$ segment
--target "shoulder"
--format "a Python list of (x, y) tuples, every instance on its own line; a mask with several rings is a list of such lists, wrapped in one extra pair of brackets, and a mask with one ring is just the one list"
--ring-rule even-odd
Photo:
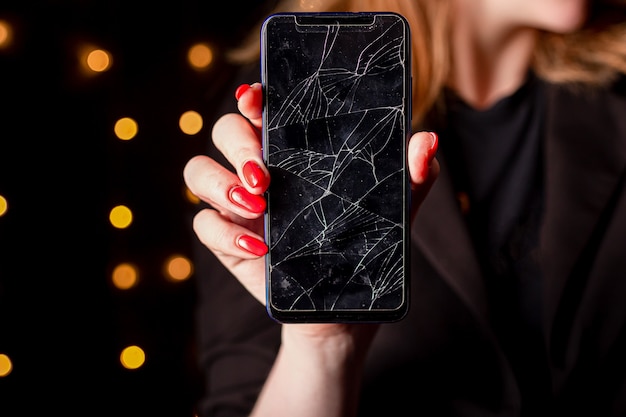
[(544, 81), (547, 90), (550, 96), (564, 97), (570, 100), (579, 101), (593, 101), (602, 99), (608, 97), (613, 96), (617, 98), (626, 98), (626, 74), (619, 74), (616, 78), (605, 84), (581, 83), (557, 83)]
[(626, 75), (620, 75), (617, 79), (606, 85), (554, 83), (545, 82), (549, 117), (563, 118), (566, 123), (575, 124), (582, 120), (594, 119), (599, 116), (601, 120), (609, 116), (615, 121), (622, 132), (626, 135), (626, 126), (622, 126), (626, 112)]

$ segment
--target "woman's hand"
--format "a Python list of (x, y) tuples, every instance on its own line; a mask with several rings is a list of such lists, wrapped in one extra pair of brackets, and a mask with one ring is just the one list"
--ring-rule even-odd
[(250, 86), (241, 87), (235, 92), (241, 114), (226, 114), (217, 121), (213, 128), (212, 135), (215, 146), (237, 170), (236, 174), (209, 157), (202, 155), (196, 156), (189, 160), (184, 169), (184, 179), (190, 191), (204, 201), (211, 205), (213, 209), (204, 209), (196, 214), (193, 224), (194, 231), (199, 239), (248, 290), (255, 298), (264, 303), (265, 298), (264, 269), (264, 255), (267, 251), (263, 236), (263, 213), (265, 209), (265, 202), (262, 196), (269, 183), (269, 173), (263, 165), (260, 130), (261, 126), (262, 96), (261, 85), (257, 83)]
[[(262, 86), (258, 83), (240, 86), (235, 93), (240, 114), (233, 113), (222, 116), (213, 127), (212, 135), (215, 146), (237, 170), (235, 174), (208, 156), (195, 156), (185, 166), (184, 179), (191, 192), (214, 208), (202, 210), (195, 216), (193, 226), (197, 237), (247, 289), (260, 302), (265, 303), (264, 255), (268, 251), (263, 238), (263, 213), (266, 205), (263, 195), (270, 182), (269, 173), (263, 163), (261, 147), (262, 107)], [(408, 148), (408, 163), (413, 193), (411, 219), (438, 174), (439, 166), (434, 156), (437, 148), (437, 137), (434, 133), (418, 132), (411, 138)]]
[[(261, 147), (262, 109), (262, 89), (259, 83), (239, 87), (235, 93), (240, 114), (226, 114), (217, 121), (213, 128), (212, 135), (215, 146), (235, 169), (234, 173), (208, 156), (196, 156), (189, 160), (184, 170), (184, 179), (190, 191), (212, 207), (196, 213), (193, 225), (196, 234), (200, 240), (258, 301), (265, 304), (265, 273), (264, 256), (268, 249), (263, 240), (263, 215), (266, 205), (263, 195), (270, 182), (269, 173), (263, 163)], [(361, 370), (372, 339), (378, 326), (374, 325), (320, 323), (322, 324), (291, 324), (282, 326), (282, 346), (252, 415), (346, 416), (353, 414), (356, 409)], [(422, 131), (411, 138), (408, 148), (408, 163), (413, 193), (411, 220), (438, 173), (440, 167), (434, 157), (437, 147), (437, 135)]]
[(429, 191), (439, 174), (440, 166), (435, 156), (438, 146), (438, 137), (436, 133), (432, 132), (418, 132), (413, 135), (409, 141), (408, 147), (407, 158), (411, 184), (411, 212), (410, 214), (411, 224), (417, 212), (419, 207)]

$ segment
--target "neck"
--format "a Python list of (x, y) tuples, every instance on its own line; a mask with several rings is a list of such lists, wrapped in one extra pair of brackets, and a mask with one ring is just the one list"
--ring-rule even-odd
[(449, 84), (464, 101), (478, 109), (488, 108), (498, 100), (512, 93), (520, 87), (526, 78), (530, 64), (537, 34), (536, 30), (508, 25), (486, 15), (479, 8), (470, 6), (457, 8), (457, 15), (452, 33), (452, 51), (453, 69)]

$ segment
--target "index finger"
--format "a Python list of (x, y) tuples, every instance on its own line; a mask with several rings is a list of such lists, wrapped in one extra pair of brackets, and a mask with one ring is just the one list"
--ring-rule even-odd
[(248, 85), (249, 84), (243, 84), (236, 89), (235, 96), (238, 101), (238, 108), (242, 115), (248, 119), (252, 125), (258, 129), (261, 129), (262, 125), (262, 110), (263, 100), (262, 86), (259, 82)]

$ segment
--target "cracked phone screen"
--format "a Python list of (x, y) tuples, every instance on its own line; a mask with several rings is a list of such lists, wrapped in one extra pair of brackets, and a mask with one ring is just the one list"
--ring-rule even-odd
[(409, 126), (410, 79), (408, 53), (408, 26), (401, 16), (394, 14), (308, 14), (272, 15), (264, 23), (262, 49), (262, 79), (264, 87), (264, 115), (263, 152), (272, 180), (267, 193), (268, 206), (265, 218), (266, 239), (269, 247), (267, 258), (267, 305), (269, 314), (280, 322), (369, 321), (387, 321), (401, 318), (407, 309), (408, 181), (405, 160)]

